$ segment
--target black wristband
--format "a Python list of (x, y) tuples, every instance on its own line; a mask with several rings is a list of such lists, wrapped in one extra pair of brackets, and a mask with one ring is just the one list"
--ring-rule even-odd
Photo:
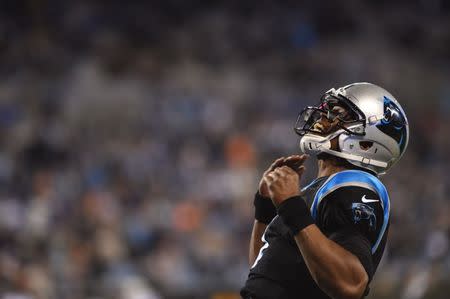
[(277, 214), (277, 211), (270, 198), (263, 197), (258, 191), (255, 195), (254, 201), (255, 211), (255, 219), (265, 224), (269, 224), (272, 220)]
[(314, 223), (314, 221), (307, 206), (305, 202), (301, 196), (295, 196), (289, 198), (281, 203), (278, 208), (278, 214), (282, 220), (285, 225), (290, 229), (294, 236), (301, 230), (310, 225)]

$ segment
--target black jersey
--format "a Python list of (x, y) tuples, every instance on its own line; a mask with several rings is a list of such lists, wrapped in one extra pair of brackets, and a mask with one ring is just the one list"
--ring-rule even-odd
[[(390, 207), (388, 194), (383, 184), (374, 176), (366, 172), (355, 170), (346, 170), (327, 177), (318, 178), (309, 185), (301, 190), (301, 194), (308, 206), (318, 228), (329, 238), (358, 257), (371, 280), (381, 259), (385, 246), (389, 224), (389, 211)], [(313, 299), (329, 298), (315, 283), (295, 242), (294, 236), (277, 215), (268, 226), (262, 238), (264, 243), (255, 262), (251, 268), (247, 281), (241, 292), (242, 298), (265, 299), (300, 299), (304, 298)]]

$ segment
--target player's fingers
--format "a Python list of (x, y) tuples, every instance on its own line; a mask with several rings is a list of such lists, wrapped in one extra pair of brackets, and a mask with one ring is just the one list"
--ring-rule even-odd
[(301, 159), (300, 159), (293, 164), (291, 168), (296, 171), (299, 167), (301, 167), (309, 156), (307, 155), (303, 155), (302, 154)]
[(296, 173), (300, 176), (303, 174), (306, 169), (306, 167), (302, 165), (303, 166), (301, 166), (296, 169)]
[(272, 171), (277, 167), (281, 166), (282, 162), (283, 164), (284, 158), (285, 157), (281, 157), (281, 158), (276, 159), (266, 170), (264, 173), (264, 175), (266, 175), (270, 172)]
[(284, 165), (286, 165), (290, 167), (293, 167), (295, 164), (300, 163), (301, 163), (301, 159), (302, 159), (300, 155), (292, 155), (284, 159)]
[(296, 175), (296, 172), (291, 168), (287, 166), (283, 166), (276, 169), (276, 172), (280, 174), (281, 177), (284, 177), (290, 175)]
[(269, 188), (269, 190), (272, 184), (275, 180), (273, 177), (274, 176), (271, 176), (267, 175), (263, 177), (263, 179)]
[(276, 159), (271, 165), (269, 168), (269, 171), (273, 171), (274, 170), (278, 167), (282, 165), (283, 165), (285, 158), (286, 157), (283, 157)]
[(293, 155), (286, 157), (284, 160), (284, 162), (288, 163), (289, 162), (293, 162), (297, 161), (301, 159), (301, 156), (299, 155)]
[(291, 156), (285, 159), (285, 164), (295, 170), (304, 163), (308, 156), (304, 154), (302, 155), (297, 155)]
[(278, 179), (284, 175), (283, 172), (280, 171), (280, 167), (277, 168), (273, 171), (268, 174), (269, 175), (273, 177), (274, 179)]
[[(286, 173), (280, 168), (282, 167), (280, 167), (276, 169), (272, 172), (277, 180), (281, 179), (286, 176)], [(286, 166), (281, 166), (284, 167)]]
[(284, 172), (284, 173), (288, 172), (292, 172), (293, 171), (292, 168), (286, 165), (278, 168), (277, 168), (278, 170)]
[(301, 154), (303, 155), (299, 156), (299, 158), (295, 160), (295, 164), (299, 166), (304, 163), (309, 156), (310, 155), (305, 154)]

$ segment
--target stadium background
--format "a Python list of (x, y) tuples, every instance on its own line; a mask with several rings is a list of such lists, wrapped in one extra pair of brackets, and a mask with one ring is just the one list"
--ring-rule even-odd
[[(172, 0), (129, 3), (125, 1), (1, 1), (0, 9), (0, 298), (31, 299), (78, 299), (233, 298), (247, 275), (247, 248), (253, 215), (252, 198), (263, 169), (276, 157), (299, 152), (292, 127), (300, 108), (317, 102), (321, 93), (333, 87), (356, 81), (369, 81), (387, 88), (400, 100), (409, 117), (412, 135), (406, 156), (384, 179), (392, 198), (392, 223), (387, 251), (372, 285), (371, 298), (433, 299), (448, 298), (450, 263), (449, 251), (450, 51), (450, 6), (448, 1), (303, 1), (286, 1), (282, 6), (273, 1), (178, 1)], [(314, 177), (316, 167), (310, 161), (304, 182)]]

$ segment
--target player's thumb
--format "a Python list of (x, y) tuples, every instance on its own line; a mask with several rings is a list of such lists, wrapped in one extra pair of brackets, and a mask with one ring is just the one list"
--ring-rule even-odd
[(302, 165), (303, 166), (298, 167), (295, 171), (299, 176), (300, 178), (306, 169), (306, 167)]

